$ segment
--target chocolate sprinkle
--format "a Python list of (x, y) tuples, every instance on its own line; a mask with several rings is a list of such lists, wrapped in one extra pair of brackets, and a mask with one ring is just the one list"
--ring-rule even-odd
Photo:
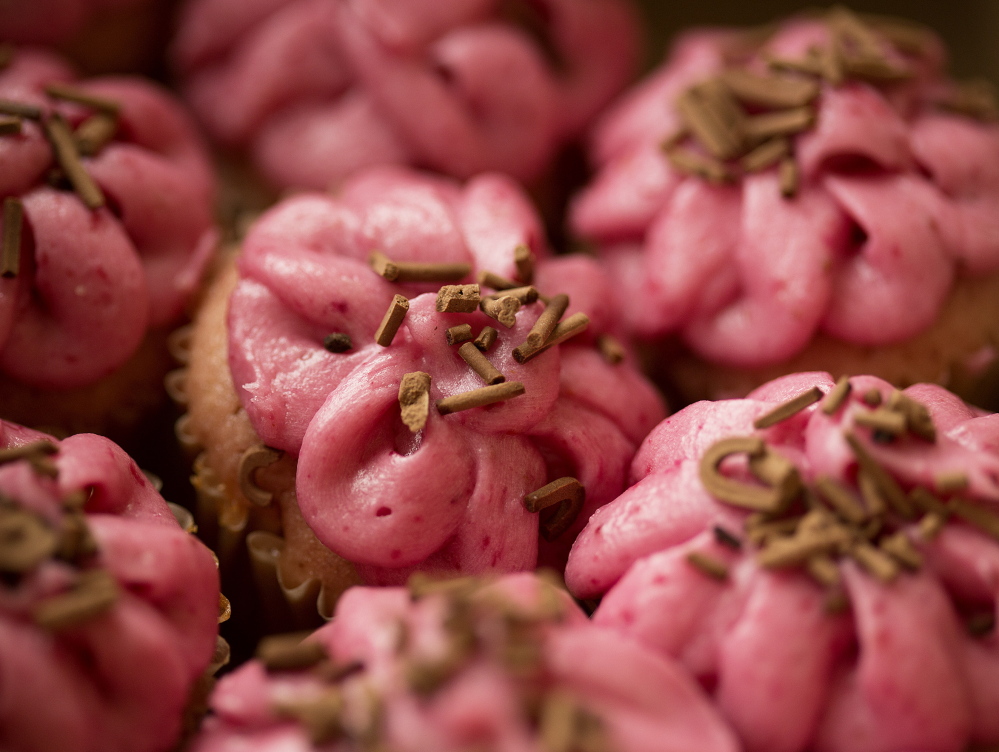
[(103, 207), (105, 203), (105, 198), (100, 188), (85, 169), (81, 161), (68, 125), (61, 115), (56, 113), (49, 116), (43, 123), (43, 127), (53, 149), (57, 163), (68, 179), (76, 192), (87, 207), (93, 210)]
[(517, 381), (512, 382), (506, 382), (469, 391), (438, 400), (435, 405), (442, 416), (511, 399), (525, 393), (524, 383)]
[(335, 332), (326, 336), (323, 341), (324, 348), (329, 352), (337, 354), (349, 351), (353, 347), (351, 338), (348, 334), (341, 332)]
[(4, 116), (0, 118), (0, 135), (18, 135), (22, 133), (23, 121), (20, 117), (10, 117)]
[(756, 419), (753, 424), (754, 428), (759, 429), (768, 428), (793, 416), (822, 399), (824, 393), (817, 387), (812, 387), (811, 389), (779, 405)]
[(398, 395), (402, 421), (414, 434), (425, 427), (429, 414), (429, 390), (431, 382), (431, 375), (419, 371), (405, 374), (400, 384)]
[(309, 633), (291, 633), (264, 637), (257, 646), (255, 657), (261, 661), (268, 670), (275, 671), (293, 671), (311, 668), (327, 657), (327, 652), (324, 646), (317, 641), (303, 642)]
[(501, 383), (505, 381), (505, 377), (486, 357), (482, 352), (477, 349), (473, 343), (469, 342), (465, 342), (458, 350), (458, 354), (481, 379), (487, 384), (492, 385)]
[(119, 102), (91, 94), (83, 89), (62, 83), (52, 83), (45, 86), (45, 91), (48, 96), (54, 99), (71, 102), (112, 115), (117, 115), (122, 107)]
[(498, 332), (494, 327), (485, 326), (481, 331), (474, 341), (475, 346), (480, 350), (484, 352), (488, 351), (495, 342), (498, 336)]
[(454, 312), (467, 313), (473, 312), (479, 307), (480, 299), (480, 288), (478, 284), (469, 285), (447, 285), (440, 288), (436, 301), (436, 312), (456, 313)]
[(721, 581), (727, 580), (729, 572), (726, 564), (703, 553), (694, 551), (687, 554), (686, 558), (687, 562), (703, 573), (714, 579)]
[(467, 341), (473, 338), (471, 325), (467, 324), (461, 324), (447, 329), (445, 333), (445, 338), (448, 345), (453, 345)]
[[(391, 302), (375, 335), (376, 343), (387, 348), (392, 342), (405, 317), (410, 305), (409, 300), (403, 296), (396, 294)], [(440, 296), (438, 296), (438, 310), (440, 310)]]

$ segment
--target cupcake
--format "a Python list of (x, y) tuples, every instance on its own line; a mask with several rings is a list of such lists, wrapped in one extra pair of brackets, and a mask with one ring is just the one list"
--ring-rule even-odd
[(595, 513), (572, 549), (565, 580), (577, 597), (602, 599), (593, 617), (595, 624), (612, 629), (684, 664), (711, 694), (747, 750), (853, 752), (911, 749), (954, 752), (999, 743), (999, 643), (995, 627), (999, 577), (999, 423), (996, 416), (973, 409), (940, 386), (921, 384), (899, 391), (875, 376), (833, 379), (824, 373), (790, 375), (764, 385), (744, 399), (695, 403), (661, 424), (649, 435), (633, 462), (631, 489)]
[(614, 267), (632, 332), (661, 345), (672, 334), (683, 346), (660, 357), (662, 371), (689, 399), (741, 395), (779, 374), (810, 370), (877, 374), (900, 386), (926, 381), (952, 385), (969, 395), (995, 357), (995, 329), (999, 316), (999, 226), (994, 208), (999, 200), (999, 127), (995, 125), (996, 106), (986, 87), (956, 82), (944, 74), (945, 52), (932, 31), (899, 21), (862, 19), (841, 8), (780, 23), (762, 40), (734, 30), (692, 32), (681, 39), (669, 60), (612, 109), (596, 129), (591, 152), (598, 175), (574, 202), (571, 223), (576, 233), (596, 243)]
[(439, 583), (414, 580), (409, 588), (354, 588), (343, 597), (334, 620), (303, 642), (274, 637), (261, 645), (260, 657), (221, 680), (211, 702), (215, 715), (192, 747), (193, 752), (244, 750), (304, 752), (314, 749), (457, 752), (461, 750), (603, 750), (617, 752), (700, 750), (734, 752), (739, 745), (693, 681), (672, 662), (609, 631), (594, 627), (566, 594), (532, 575), (521, 573), (490, 583), (461, 580)]
[(591, 258), (549, 258), (538, 219), (520, 189), (507, 177), (484, 174), (463, 185), (397, 168), (378, 168), (351, 179), (337, 195), (307, 194), (281, 202), (251, 228), (238, 259), (213, 285), (189, 335), (188, 365), (175, 389), (188, 407), (177, 428), (184, 443), (202, 449), (194, 465), (204, 531), (217, 524), (223, 569), (246, 535), (253, 560), (282, 591), (315, 619), (315, 600), (328, 618), (337, 594), (350, 584), (402, 584), (413, 571), (478, 573), (532, 570), (539, 562), (561, 569), (573, 538), (593, 510), (623, 491), (629, 462), (640, 441), (664, 414), (661, 400), (614, 337), (616, 315), (602, 270)]
[(284, 0), (253, 5), (231, 0), (191, 0), (183, 9), (172, 53), (185, 95), (209, 133), (222, 145), (248, 155), (261, 174), (275, 187), (327, 189), (361, 168), (387, 164), (415, 165), (465, 179), (485, 170), (502, 170), (522, 180), (535, 180), (550, 166), (559, 147), (579, 133), (599, 109), (628, 82), (637, 58), (637, 24), (625, 0), (548, 0), (537, 2), (487, 0), (441, 3), (329, 2), (322, 0)]
[(204, 150), (190, 122), (172, 98), (154, 85), (134, 78), (106, 78), (77, 82), (67, 65), (48, 53), (24, 48), (0, 72), (0, 194), (3, 200), (0, 305), (0, 417), (65, 433), (88, 431), (123, 434), (163, 398), (162, 378), (172, 363), (164, 345), (168, 332), (177, 324), (214, 249), (216, 235), (212, 218), (213, 179)]
[(166, 752), (176, 745), (193, 698), (212, 662), (221, 662), (226, 644), (217, 642), (220, 595), (217, 570), (211, 552), (180, 526), (166, 503), (134, 463), (118, 446), (97, 435), (77, 435), (60, 442), (11, 423), (0, 422), (0, 693), (0, 748), (25, 752), (54, 750), (144, 752)]

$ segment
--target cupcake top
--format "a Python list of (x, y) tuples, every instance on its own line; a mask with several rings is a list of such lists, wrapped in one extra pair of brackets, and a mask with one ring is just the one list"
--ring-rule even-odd
[(167, 504), (123, 450), (101, 436), (80, 434), (60, 442), (4, 421), (0, 425), (0, 682), (0, 748), (28, 751), (62, 749), (164, 751), (176, 744), (192, 684), (207, 668), (215, 650), (220, 597), (217, 569), (211, 551), (180, 527)]
[(247, 4), (238, 0), (193, 0), (185, 7), (174, 48), (174, 60), (182, 75), (188, 99), (212, 135), (224, 144), (248, 147), (259, 169), (275, 186), (326, 189), (360, 168), (382, 164), (411, 164), (466, 178), (481, 171), (500, 169), (521, 179), (534, 179), (547, 168), (560, 144), (577, 133), (628, 80), (637, 59), (637, 25), (628, 4), (620, 0), (544, 0), (540, 2), (477, 0), (455, 2), (283, 0)]
[(3, 200), (3, 256), (0, 283), (0, 370), (29, 385), (60, 390), (90, 384), (116, 370), (133, 354), (149, 328), (173, 324), (196, 286), (217, 239), (212, 218), (214, 182), (206, 154), (189, 120), (169, 95), (151, 83), (131, 78), (100, 78), (78, 83), (65, 63), (46, 52), (22, 48), (0, 72), (0, 195)]
[[(254, 429), (266, 445), (298, 456), (296, 499), (307, 523), (326, 546), (357, 565), (368, 582), (403, 582), (413, 568), (467, 572), (508, 571), (535, 567), (538, 556), (538, 510), (544, 508), (542, 560), (561, 566), (573, 537), (591, 511), (622, 491), (628, 464), (639, 442), (664, 413), (659, 398), (608, 334), (617, 323), (603, 271), (592, 258), (549, 258), (539, 223), (526, 198), (510, 179), (496, 175), (479, 176), (465, 186), (395, 168), (381, 168), (352, 179), (337, 196), (306, 195), (283, 202), (260, 219), (247, 236), (229, 309), (229, 358), (234, 384)], [(527, 503), (523, 498), (555, 481), (560, 483)]]
[(694, 682), (674, 664), (611, 632), (593, 627), (566, 594), (533, 575), (521, 573), (488, 584), (465, 579), (438, 583), (415, 579), (409, 588), (355, 588), (345, 593), (333, 621), (301, 644), (272, 640), (262, 645), (260, 658), (221, 680), (211, 702), (215, 715), (192, 748), (197, 752), (243, 749), (256, 751), (332, 749), (433, 750), (605, 750), (612, 752), (738, 749), (731, 733), (715, 715)]
[(942, 45), (931, 32), (915, 25), (881, 19), (862, 20), (841, 8), (820, 16), (796, 18), (781, 24), (762, 43), (741, 32), (721, 30), (690, 33), (682, 39), (667, 62), (604, 117), (595, 134), (592, 153), (599, 175), (574, 203), (572, 222), (575, 231), (598, 242), (614, 260), (633, 330), (646, 337), (677, 331), (694, 351), (708, 360), (737, 367), (767, 366), (797, 354), (818, 331), (856, 345), (875, 346), (907, 340), (932, 325), (959, 274), (983, 275), (999, 269), (999, 223), (993, 208), (999, 197), (999, 135), (995, 105), (987, 91), (946, 78)]
[(621, 497), (596, 512), (574, 546), (565, 578), (578, 597), (605, 595), (593, 619), (680, 660), (698, 676), (750, 750), (956, 750), (999, 741), (999, 723), (989, 710), (999, 702), (999, 650), (995, 627), (999, 582), (999, 416), (977, 412), (940, 387), (920, 384), (900, 392), (873, 376), (833, 381), (826, 373), (796, 374), (768, 383), (743, 400), (696, 403), (660, 425), (645, 441), (632, 466), (634, 485)]

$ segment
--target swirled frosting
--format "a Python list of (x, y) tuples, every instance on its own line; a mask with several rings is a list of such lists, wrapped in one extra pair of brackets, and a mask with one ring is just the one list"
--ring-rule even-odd
[[(999, 738), (999, 643), (994, 625), (999, 589), (999, 479), (999, 423), (996, 416), (976, 412), (941, 387), (917, 384), (903, 393), (927, 407), (937, 431), (935, 442), (908, 435), (890, 441), (860, 424), (878, 398), (888, 401), (892, 388), (874, 377), (854, 377), (852, 394), (831, 415), (816, 404), (769, 428), (754, 429), (754, 422), (781, 402), (815, 387), (827, 395), (834, 385), (827, 373), (797, 374), (771, 382), (742, 400), (696, 403), (664, 422), (646, 439), (632, 466), (633, 485), (624, 495), (595, 513), (571, 552), (566, 579), (574, 593), (587, 598), (606, 593), (593, 619), (683, 662), (713, 693), (715, 702), (734, 726), (747, 750), (875, 752), (904, 749), (958, 752), (974, 744), (994, 744)], [(834, 560), (833, 574), (849, 604), (848, 610), (830, 610), (829, 591), (800, 567), (774, 568), (765, 564), (766, 549), (744, 539), (740, 549), (709, 529), (714, 525), (742, 537), (747, 513), (718, 500), (702, 480), (704, 454), (721, 439), (733, 436), (759, 436), (771, 450), (794, 464), (806, 485), (829, 477), (856, 490), (859, 454), (847, 442), (848, 430), (911, 500), (930, 488), (944, 509), (957, 512), (935, 536), (920, 522), (890, 512), (879, 531), (868, 527), (869, 534), (903, 543), (913, 569), (875, 574), (879, 558), (852, 553)], [(957, 499), (989, 516), (981, 528), (962, 522)], [(691, 556), (707, 557), (722, 568), (718, 580), (692, 566)], [(964, 477), (956, 496), (936, 490), (948, 472)], [(745, 478), (745, 467), (721, 465), (731, 478)]]
[(0, 278), (0, 370), (29, 385), (55, 389), (83, 386), (114, 372), (133, 354), (149, 328), (173, 324), (196, 285), (217, 240), (212, 218), (214, 183), (208, 159), (190, 121), (174, 101), (155, 85), (130, 78), (112, 77), (76, 82), (72, 71), (55, 56), (24, 48), (0, 74), (0, 99), (40, 107), (44, 117), (60, 112), (73, 128), (91, 114), (87, 108), (45, 96), (48, 84), (71, 84), (86, 93), (119, 103), (117, 135), (94, 156), (82, 158), (84, 167), (107, 198), (107, 207), (90, 211), (75, 193), (51, 187), (46, 181), (54, 162), (52, 149), (37, 121), (24, 119), (21, 134), (0, 135), (0, 198), (17, 197), (24, 204), (20, 272), (15, 278)]
[[(586, 504), (575, 527), (553, 542), (542, 542), (542, 560), (560, 565), (574, 536), (590, 512), (622, 490), (629, 461), (644, 435), (664, 413), (654, 389), (628, 364), (609, 365), (593, 346), (593, 335), (616, 327), (604, 273), (594, 260), (580, 257), (547, 258), (539, 220), (513, 180), (497, 175), (478, 176), (465, 186), (395, 168), (379, 168), (349, 181), (338, 195), (305, 195), (287, 200), (263, 216), (248, 234), (239, 263), (240, 279), (229, 304), (229, 360), (234, 384), (254, 428), (265, 444), (298, 456), (296, 491), (303, 518), (328, 548), (355, 563), (368, 582), (402, 582), (411, 570), (512, 571), (532, 568), (538, 560), (538, 517), (524, 510), (523, 496), (560, 477), (574, 475), (586, 489)], [(540, 258), (534, 282), (540, 290), (570, 294), (569, 314), (583, 310), (591, 318), (589, 331), (522, 364), (512, 356), (544, 308), (540, 302), (521, 307), (511, 329), (481, 313), (439, 313), (434, 309), (438, 284), (392, 284), (374, 272), (366, 260), (375, 249), (400, 262), (465, 262), (472, 268), (468, 283), (483, 269), (515, 279), (514, 248), (526, 245)], [(500, 332), (487, 357), (510, 381), (522, 381), (526, 394), (502, 403), (442, 416), (432, 402), (484, 385), (445, 340), (445, 329), (468, 322), (476, 334), (487, 324)], [(431, 375), (429, 419), (424, 429), (414, 435), (401, 423), (397, 393), (404, 374), (420, 371)], [(376, 345), (373, 335), (397, 292), (411, 299), (408, 314), (390, 346)], [(349, 335), (352, 348), (336, 354), (324, 348), (324, 337), (333, 332)]]
[[(597, 128), (591, 152), (599, 171), (595, 180), (576, 200), (571, 219), (575, 231), (600, 243), (618, 271), (632, 328), (643, 337), (678, 332), (691, 349), (707, 360), (737, 367), (759, 367), (780, 362), (800, 352), (819, 331), (860, 346), (875, 346), (907, 340), (933, 324), (958, 274), (983, 275), (999, 270), (999, 220), (993, 208), (999, 198), (999, 126), (941, 109), (941, 104), (952, 100), (959, 86), (944, 75), (945, 55), (937, 38), (923, 31), (918, 54), (905, 54), (881, 38), (886, 69), (904, 71), (908, 78), (888, 84), (848, 78), (840, 86), (821, 81), (813, 127), (791, 138), (801, 182), (795, 198), (782, 198), (777, 167), (746, 174), (732, 184), (713, 184), (672, 167), (660, 145), (682, 126), (675, 104), (683, 91), (727, 69), (739, 37), (734, 31), (688, 33), (678, 44), (669, 60), (611, 110)], [(817, 20), (793, 20), (782, 24), (766, 43), (737, 65), (756, 74), (767, 73), (766, 59), (802, 60), (815, 47), (831, 44), (829, 27)], [(786, 79), (813, 80), (804, 74), (785, 73)]]
[[(219, 603), (219, 576), (210, 550), (179, 527), (168, 506), (131, 459), (108, 439), (81, 433), (56, 444), (58, 452), (42, 461), (51, 463), (52, 474), (40, 474), (27, 459), (0, 465), (0, 524), (4, 528), (0, 598), (0, 748), (36, 752), (51, 750), (162, 752), (176, 744), (191, 687), (207, 667), (215, 649)], [(46, 606), (78, 595), (86, 577), (102, 573), (118, 594), (111, 604), (59, 623), (41, 615)], [(36, 562), (11, 570), (12, 555), (26, 549), (23, 523), (26, 517), (29, 531), (59, 545)], [(3, 421), (0, 425), (0, 448), (7, 450), (46, 440), (46, 436)]]
[[(485, 170), (502, 170), (521, 179), (534, 179), (547, 167), (559, 145), (576, 134), (627, 81), (637, 59), (637, 26), (626, 3), (616, 0), (546, 0), (537, 4), (484, 0), (449, 2), (401, 0), (267, 0), (251, 3), (228, 0), (193, 0), (185, 8), (174, 49), (175, 62), (183, 75), (188, 99), (212, 135), (226, 144), (248, 147), (261, 172), (277, 186), (324, 189), (364, 166), (410, 163), (464, 178)], [(540, 41), (503, 16), (506, 5), (527, 15)]]
[[(335, 739), (343, 750), (363, 749), (362, 740), (377, 740), (385, 750), (505, 750), (525, 752), (556, 748), (596, 748), (621, 752), (690, 750), (735, 751), (738, 744), (695, 684), (677, 665), (607, 630), (594, 627), (564, 593), (528, 574), (519, 574), (454, 595), (432, 594), (414, 600), (404, 588), (354, 588), (343, 596), (333, 622), (317, 631), (308, 641), (322, 645), (335, 666), (354, 665), (358, 670), (334, 686), (314, 673), (266, 671), (260, 662), (250, 663), (221, 681), (211, 701), (215, 714), (193, 748), (196, 752), (314, 750)], [(342, 698), (340, 733), (310, 738), (309, 727), (290, 719), (333, 693)], [(581, 733), (589, 736), (590, 747), (559, 746), (551, 728), (556, 706), (567, 712), (566, 743)], [(369, 721), (372, 699), (379, 708), (378, 720)]]

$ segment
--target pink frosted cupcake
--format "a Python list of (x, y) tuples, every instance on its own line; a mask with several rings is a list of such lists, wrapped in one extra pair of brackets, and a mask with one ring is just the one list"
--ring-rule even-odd
[(616, 329), (616, 314), (602, 270), (591, 258), (550, 258), (537, 217), (520, 189), (508, 178), (487, 174), (464, 185), (395, 168), (380, 168), (349, 180), (339, 195), (310, 194), (285, 201), (264, 215), (249, 232), (237, 263), (214, 284), (192, 330), (188, 370), (179, 383), (189, 411), (179, 426), (182, 439), (203, 449), (195, 467), (206, 518), (220, 521), (223, 565), (246, 533), (255, 562), (270, 567), (287, 595), (314, 613), (316, 595), (327, 617), (338, 592), (353, 582), (401, 584), (414, 570), (477, 573), (532, 569), (539, 561), (561, 569), (574, 536), (592, 511), (623, 490), (629, 461), (646, 432), (664, 415), (660, 399), (608, 333)]
[(954, 752), (999, 742), (999, 643), (995, 626), (999, 588), (999, 416), (974, 410), (939, 386), (922, 384), (900, 391), (872, 376), (833, 381), (826, 373), (791, 375), (762, 386), (743, 400), (696, 403), (664, 422), (646, 439), (633, 464), (631, 489), (595, 513), (572, 549), (566, 577), (571, 590), (582, 598), (604, 597), (593, 619), (685, 664), (702, 682), (750, 752), (877, 752), (908, 749)]
[(530, 574), (508, 576), (490, 585), (463, 580), (440, 583), (412, 582), (410, 588), (354, 589), (345, 594), (334, 621), (297, 646), (289, 640), (265, 642), (259, 659), (221, 680), (211, 702), (215, 714), (193, 746), (193, 752), (347, 750), (376, 749), (392, 752), (491, 750), (605, 750), (609, 752), (668, 752), (697, 749), (707, 752), (736, 752), (737, 742), (692, 680), (673, 663), (609, 631), (593, 627), (566, 594)]
[(229, 0), (191, 0), (184, 9), (173, 52), (188, 100), (212, 136), (221, 144), (247, 151), (260, 172), (275, 186), (325, 189), (364, 167), (385, 164), (410, 164), (465, 178), (486, 170), (502, 170), (522, 180), (534, 180), (549, 167), (558, 148), (575, 135), (630, 78), (637, 56), (637, 27), (628, 4), (622, 0), (545, 0), (536, 3), (469, 0), (458, 2), (409, 2), (294, 0), (248, 3)]
[(107, 78), (78, 82), (66, 64), (47, 53), (24, 48), (0, 73), (0, 195), (3, 199), (0, 298), (0, 415), (27, 424), (74, 432), (85, 430), (114, 431), (132, 425), (162, 397), (162, 378), (170, 363), (163, 341), (182, 313), (214, 248), (216, 236), (212, 219), (213, 177), (201, 143), (186, 116), (168, 95), (151, 84), (133, 78)]
[(192, 692), (216, 655), (219, 591), (217, 569), (210, 551), (179, 526), (169, 507), (125, 453), (105, 438), (81, 434), (57, 443), (46, 436), (6, 422), (0, 424), (0, 748), (21, 752), (74, 751), (166, 752), (176, 745)]
[(782, 373), (811, 370), (878, 374), (900, 385), (926, 381), (955, 385), (962, 375), (970, 379), (995, 360), (996, 323), (999, 319), (999, 128), (991, 95), (945, 77), (943, 47), (931, 31), (882, 18), (866, 23), (843, 9), (782, 23), (762, 42), (725, 29), (684, 36), (667, 63), (617, 105), (598, 126), (591, 149), (598, 177), (575, 201), (571, 224), (577, 233), (596, 242), (614, 265), (633, 332), (655, 340), (676, 333), (686, 349), (663, 367), (690, 397), (738, 395)]

